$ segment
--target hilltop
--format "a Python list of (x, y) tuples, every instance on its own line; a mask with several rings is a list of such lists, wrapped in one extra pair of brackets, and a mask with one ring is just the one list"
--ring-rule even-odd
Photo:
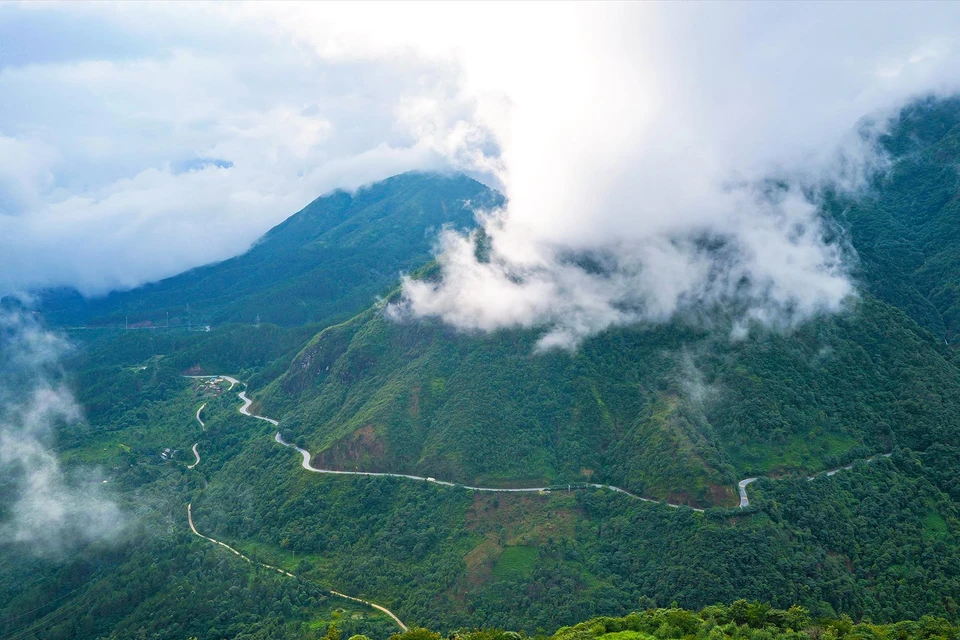
[(475, 224), (473, 209), (496, 205), (500, 195), (462, 174), (446, 175), (413, 172), (399, 175), (352, 192), (338, 191), (318, 198), (263, 235), (249, 251), (228, 260), (195, 268), (176, 276), (130, 290), (88, 299), (71, 289), (39, 291), (37, 308), (51, 323), (73, 326), (167, 326), (180, 327), (242, 323), (253, 324), (256, 320), (288, 327), (311, 323), (328, 324), (347, 318), (371, 303), (377, 295), (390, 290), (401, 272), (413, 269), (427, 261), (439, 228), (469, 229)]

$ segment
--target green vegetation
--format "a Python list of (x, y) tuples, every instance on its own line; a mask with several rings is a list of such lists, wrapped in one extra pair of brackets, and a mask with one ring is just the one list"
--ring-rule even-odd
[[(848, 616), (812, 618), (803, 607), (791, 606), (788, 610), (776, 609), (762, 603), (739, 600), (728, 606), (716, 605), (705, 607), (698, 612), (679, 608), (651, 608), (622, 617), (599, 617), (557, 630), (547, 640), (595, 640), (722, 639), (727, 638), (747, 640), (833, 640), (843, 638), (854, 640), (909, 640), (923, 638), (949, 640), (960, 638), (960, 628), (941, 618), (926, 616), (917, 621), (905, 621), (889, 624), (854, 623)], [(458, 640), (523, 640), (528, 636), (523, 633), (490, 629), (482, 630), (458, 630), (448, 637)], [(390, 640), (440, 640), (441, 635), (421, 628), (391, 636)]]
[(309, 446), (320, 464), (334, 468), (402, 471), (467, 483), (545, 484), (590, 480), (615, 484), (646, 496), (700, 506), (737, 504), (733, 488), (737, 478), (795, 470), (817, 471), (898, 447), (922, 450), (934, 443), (960, 439), (960, 373), (954, 355), (902, 312), (865, 293), (850, 313), (817, 320), (788, 335), (760, 333), (742, 342), (676, 325), (615, 329), (589, 340), (576, 352), (534, 353), (535, 331), (503, 331), (491, 335), (463, 336), (431, 323), (397, 324), (372, 310), (322, 332), (298, 354), (287, 372), (260, 395), (267, 413), (281, 418), (286, 433)]
[(505, 548), (493, 567), (493, 574), (500, 580), (525, 579), (531, 576), (535, 568), (539, 553), (537, 548), (528, 546), (512, 546)]
[[(236, 560), (236, 556), (191, 534), (186, 525), (186, 503), (206, 482), (204, 474), (213, 474), (251, 439), (264, 435), (257, 422), (238, 414), (235, 393), (217, 395), (212, 387), (176, 376), (167, 378), (162, 358), (156, 358), (144, 369), (130, 371), (141, 390), (140, 404), (129, 409), (97, 414), (97, 421), (61, 434), (62, 457), (68, 465), (96, 463), (109, 474), (111, 494), (126, 512), (126, 533), (116, 545), (96, 544), (67, 555), (33, 558), (14, 547), (4, 549), (4, 562), (0, 563), (0, 638), (189, 638), (322, 638), (331, 622), (347, 633), (362, 633), (382, 639), (397, 628), (394, 623), (381, 613), (331, 594), (323, 584), (288, 577)], [(188, 443), (200, 441), (203, 465), (188, 471), (185, 464), (194, 462)], [(201, 431), (194, 415), (201, 402), (205, 402), (206, 431)], [(117, 392), (132, 382), (119, 375)], [(160, 455), (166, 447), (172, 450), (168, 460)]]
[[(317, 334), (261, 396), (269, 412), (281, 418), (289, 436), (308, 446), (322, 464), (336, 468), (390, 469), (472, 483), (533, 484), (594, 480), (616, 484), (647, 496), (703, 506), (736, 504), (733, 482), (748, 475), (821, 470), (901, 446), (921, 451), (937, 443), (960, 440), (960, 367), (950, 346), (951, 286), (960, 291), (960, 261), (953, 226), (960, 217), (955, 203), (960, 184), (954, 166), (960, 159), (960, 101), (923, 102), (905, 111), (897, 128), (880, 142), (899, 158), (868, 195), (849, 202), (829, 193), (824, 201), (827, 224), (848, 236), (861, 259), (855, 275), (866, 286), (844, 314), (814, 320), (788, 335), (757, 330), (748, 339), (732, 343), (723, 324), (710, 332), (681, 323), (613, 329), (587, 341), (577, 352), (535, 353), (537, 331), (502, 331), (487, 335), (460, 335), (432, 322), (395, 323), (374, 308)], [(428, 267), (422, 277), (438, 277)]]

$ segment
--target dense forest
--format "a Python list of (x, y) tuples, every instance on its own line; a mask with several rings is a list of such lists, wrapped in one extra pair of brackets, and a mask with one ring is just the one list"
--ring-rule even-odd
[[(786, 610), (772, 608), (761, 603), (738, 600), (728, 606), (714, 605), (695, 611), (677, 608), (651, 608), (622, 617), (600, 617), (559, 629), (548, 640), (644, 640), (678, 638), (707, 638), (711, 639), (736, 638), (746, 640), (793, 640), (846, 638), (861, 640), (880, 640), (898, 638), (933, 638), (946, 640), (960, 637), (960, 628), (944, 619), (928, 616), (916, 621), (903, 621), (891, 624), (854, 623), (847, 615), (837, 618), (812, 618), (803, 607), (793, 606)], [(462, 640), (521, 640), (525, 635), (497, 630), (462, 630), (450, 636)], [(392, 636), (390, 640), (440, 640), (441, 634), (424, 629), (415, 629)]]

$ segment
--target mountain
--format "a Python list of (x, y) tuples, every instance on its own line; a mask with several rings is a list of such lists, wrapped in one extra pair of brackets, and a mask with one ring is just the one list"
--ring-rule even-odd
[(439, 476), (456, 482), (537, 486), (588, 480), (612, 483), (648, 497), (701, 506), (736, 504), (735, 481), (751, 475), (819, 470), (899, 447), (924, 449), (934, 443), (960, 440), (960, 375), (954, 354), (901, 311), (865, 293), (853, 313), (817, 320), (789, 335), (765, 334), (737, 343), (705, 331), (678, 325), (613, 329), (587, 341), (578, 351), (535, 354), (536, 331), (503, 331), (492, 335), (464, 336), (432, 323), (397, 324), (375, 309), (321, 332), (296, 356), (287, 372), (259, 396), (266, 413), (279, 417), (287, 434), (307, 447), (325, 467), (391, 471)]
[[(737, 342), (727, 332), (682, 322), (614, 328), (585, 341), (577, 351), (536, 351), (537, 329), (465, 335), (435, 321), (388, 319), (376, 295), (395, 300), (397, 271), (440, 278), (423, 231), (444, 221), (470, 226), (449, 216), (451, 203), (499, 198), (468, 179), (406, 174), (356, 193), (324, 197), (271, 232), (246, 255), (142, 289), (146, 320), (189, 297), (193, 314), (210, 298), (204, 314), (247, 323), (214, 325), (210, 331), (104, 331), (101, 339), (87, 340), (66, 365), (86, 418), (58, 430), (58, 455), (72, 475), (92, 466), (103, 471), (108, 490), (131, 520), (126, 537), (115, 544), (88, 545), (63, 558), (32, 557), (15, 544), (0, 548), (0, 636), (52, 638), (338, 638), (337, 633), (385, 639), (399, 628), (387, 615), (340, 593), (385, 606), (407, 624), (465, 638), (463, 629), (502, 628), (557, 640), (639, 640), (652, 637), (955, 637), (960, 615), (960, 372), (954, 292), (960, 290), (959, 224), (960, 100), (925, 100), (910, 106), (881, 141), (892, 161), (863, 194), (824, 194), (823, 223), (851, 246), (858, 299), (843, 313), (814, 319), (789, 333), (757, 329)], [(332, 294), (307, 299), (308, 314), (288, 283), (324, 280), (328, 262), (345, 246), (360, 266)], [(118, 313), (95, 302), (44, 308), (57, 321), (115, 322)], [(276, 431), (310, 452), (314, 468), (409, 473), (422, 479), (310, 473), (297, 452), (276, 442)], [(548, 491), (484, 493), (425, 479), (493, 488), (549, 487)], [(241, 382), (210, 383), (182, 377), (196, 371), (231, 374)], [(253, 400), (252, 412), (279, 420), (279, 426), (238, 413), (241, 390)], [(753, 478), (748, 505), (740, 509), (737, 482)], [(416, 628), (397, 640), (438, 640), (437, 634)], [(382, 252), (404, 266), (370, 272)], [(475, 640), (516, 640), (518, 635), (482, 630)], [(434, 211), (434, 222), (403, 225), (422, 211)], [(584, 481), (614, 485), (626, 492), (583, 485)], [(131, 292), (106, 299), (133, 304)]]
[(349, 317), (372, 302), (377, 295), (392, 288), (401, 272), (416, 268), (428, 260), (438, 232), (444, 225), (463, 230), (474, 225), (474, 208), (493, 206), (499, 202), (499, 195), (466, 176), (419, 173), (405, 173), (350, 193), (338, 191), (316, 200), (266, 233), (248, 252), (222, 262), (199, 267), (167, 279), (100, 298), (86, 299), (73, 289), (40, 292), (38, 309), (52, 324), (122, 327), (128, 322), (140, 326), (166, 326), (168, 314), (172, 326), (221, 324), (231, 322), (254, 323), (258, 315), (262, 322), (290, 326), (313, 323), (329, 324)]
[(536, 353), (537, 330), (506, 330), (487, 335), (464, 335), (431, 321), (395, 322), (375, 307), (317, 334), (297, 355), (286, 372), (258, 397), (267, 413), (280, 417), (287, 434), (307, 448), (323, 466), (342, 469), (391, 470), (467, 483), (540, 486), (589, 480), (612, 483), (647, 497), (703, 507), (736, 505), (736, 481), (750, 476), (818, 471), (899, 447), (923, 450), (935, 444), (960, 441), (960, 369), (950, 342), (960, 323), (960, 225), (960, 100), (928, 101), (911, 106), (881, 143), (895, 160), (866, 195), (827, 198), (824, 214), (835, 231), (846, 236), (859, 258), (854, 275), (862, 284), (858, 300), (848, 312), (814, 319), (792, 333), (758, 331), (748, 340), (732, 342), (727, 333), (676, 323), (611, 329), (587, 341), (575, 352)]

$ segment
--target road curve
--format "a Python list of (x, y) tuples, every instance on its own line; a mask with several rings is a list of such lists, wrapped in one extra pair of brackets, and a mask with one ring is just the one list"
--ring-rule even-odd
[(738, 489), (740, 500), (739, 505), (740, 509), (749, 506), (749, 499), (746, 490), (747, 485), (759, 479), (756, 476), (751, 478), (747, 478), (738, 482)]
[[(563, 485), (550, 487), (510, 488), (479, 487), (458, 484), (429, 477), (381, 472), (357, 472), (323, 469), (317, 468), (311, 465), (311, 454), (307, 451), (283, 440), (278, 431), (273, 439), (283, 446), (295, 448), (302, 456), (302, 468), (310, 472), (327, 474), (378, 477), (393, 477), (426, 482), (449, 487), (460, 487), (468, 490), (504, 493), (547, 492), (562, 489)], [(626, 495), (640, 501), (664, 504), (672, 509), (685, 507), (697, 512), (703, 512), (704, 509), (646, 498), (640, 496), (614, 485), (590, 483), (567, 484), (568, 489), (584, 489), (588, 488), (605, 489)], [(252, 413), (248, 410), (253, 401), (247, 396), (244, 390), (237, 394), (244, 404), (238, 410), (244, 415), (268, 422), (275, 426), (280, 425), (277, 420)], [(750, 503), (746, 487), (760, 478), (752, 477), (741, 480), (737, 484), (740, 508), (748, 507)], [(823, 472), (807, 477), (811, 481), (820, 476), (831, 476), (842, 470), (853, 469), (852, 464)], [(230, 390), (240, 381), (229, 376), (186, 376), (193, 378), (205, 378), (218, 377), (231, 382)], [(868, 463), (880, 457), (890, 457), (892, 453), (886, 453), (866, 459)]]
[(196, 419), (199, 423), (201, 427), (202, 431), (205, 431), (205, 424), (201, 418), (200, 415), (202, 411), (206, 405), (204, 402), (197, 410), (196, 415)]
[(239, 408), (240, 413), (257, 419), (267, 421), (277, 427), (279, 423), (277, 420), (251, 413), (249, 409), (253, 401), (247, 397), (245, 391), (238, 393), (238, 397), (245, 403)]
[[(281, 568), (252, 560), (232, 547), (220, 541), (204, 535), (200, 533), (196, 528), (192, 518), (192, 503), (188, 503), (188, 521), (191, 531), (196, 535), (212, 543), (222, 546), (250, 564), (256, 564), (279, 573), (288, 577), (296, 578), (295, 575)], [(408, 627), (394, 614), (383, 606), (352, 596), (347, 595), (333, 590), (329, 590), (330, 594), (346, 599), (363, 604), (382, 612), (389, 616), (403, 631), (407, 631)]]
[[(431, 483), (448, 487), (458, 487), (473, 491), (504, 493), (535, 493), (556, 491), (564, 489), (562, 484), (549, 487), (501, 488), (464, 485), (433, 478), (413, 475), (382, 472), (356, 472), (316, 468), (310, 464), (311, 454), (306, 450), (284, 440), (278, 431), (274, 438), (276, 442), (284, 446), (293, 448), (299, 452), (303, 458), (301, 466), (305, 470), (316, 473), (335, 475), (400, 478)], [(572, 483), (567, 485), (569, 490), (590, 488), (605, 489), (620, 493), (645, 502), (660, 503), (656, 500), (641, 497), (621, 488), (611, 485), (592, 483)], [(686, 507), (702, 513), (703, 509), (676, 504), (666, 503), (669, 507), (676, 508)], [(277, 424), (273, 420), (262, 418)]]
[[(750, 505), (746, 490), (746, 486), (760, 479), (757, 477), (742, 479), (738, 484), (738, 488), (740, 499), (739, 505), (741, 509)], [(853, 469), (855, 462), (847, 465), (819, 472), (806, 478), (809, 482), (821, 477), (830, 477), (841, 471)], [(862, 461), (868, 464), (880, 458), (888, 458), (892, 456), (892, 452), (878, 454)]]
[(195, 456), (195, 462), (192, 464), (187, 466), (188, 469), (192, 469), (198, 465), (200, 461), (200, 456), (198, 450), (198, 443), (195, 443), (192, 448), (192, 450)]

